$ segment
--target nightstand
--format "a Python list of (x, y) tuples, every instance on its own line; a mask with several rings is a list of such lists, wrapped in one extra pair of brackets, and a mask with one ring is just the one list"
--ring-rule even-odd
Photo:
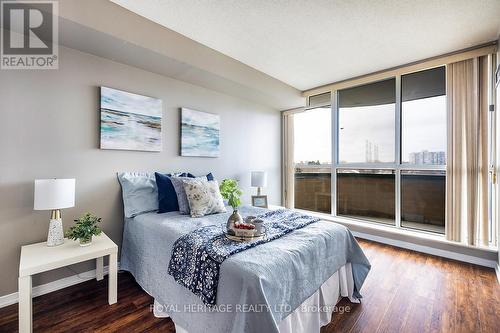
[(108, 300), (109, 304), (113, 304), (117, 302), (117, 255), (118, 247), (106, 234), (102, 233), (98, 236), (94, 236), (91, 246), (81, 247), (77, 241), (65, 239), (64, 244), (54, 247), (47, 247), (46, 242), (37, 243), (20, 247), (21, 251), (18, 286), (19, 290), (19, 333), (32, 332), (32, 275), (89, 260), (96, 259), (96, 280), (103, 280), (103, 260), (104, 256), (109, 256), (109, 267)]

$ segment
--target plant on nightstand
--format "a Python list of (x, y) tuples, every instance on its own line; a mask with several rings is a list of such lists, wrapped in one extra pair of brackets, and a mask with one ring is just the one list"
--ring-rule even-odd
[(66, 234), (67, 238), (75, 240), (79, 240), (81, 246), (89, 246), (92, 242), (92, 237), (101, 234), (101, 229), (96, 225), (101, 222), (101, 218), (98, 217), (90, 213), (87, 213), (82, 216), (76, 220), (73, 220), (77, 223), (70, 227)]

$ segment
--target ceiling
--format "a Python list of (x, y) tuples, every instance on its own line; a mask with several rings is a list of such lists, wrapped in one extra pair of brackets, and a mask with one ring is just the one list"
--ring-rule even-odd
[(413, 0), (345, 1), (333, 0), (254, 0), (250, 1), (222, 0), (201, 1), (197, 0), (110, 0), (132, 11), (290, 85), (298, 89), (303, 90), (466, 48), (497, 39), (500, 32), (500, 0), (483, 0), (479, 1), (461, 0), (419, 1)]

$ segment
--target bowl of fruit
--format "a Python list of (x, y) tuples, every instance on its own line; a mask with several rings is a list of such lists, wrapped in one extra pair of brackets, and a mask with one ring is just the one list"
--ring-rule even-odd
[(255, 235), (256, 230), (254, 225), (250, 223), (240, 222), (238, 222), (234, 224), (234, 232), (237, 237), (251, 237)]

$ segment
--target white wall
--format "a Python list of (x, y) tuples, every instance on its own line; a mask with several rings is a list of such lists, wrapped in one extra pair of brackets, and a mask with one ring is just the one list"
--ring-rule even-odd
[[(78, 215), (90, 211), (103, 218), (102, 228), (118, 245), (121, 241), (123, 214), (120, 188), (115, 175), (117, 171), (189, 171), (195, 174), (213, 172), (216, 178), (237, 177), (245, 193), (244, 202), (249, 203), (249, 196), (256, 190), (249, 187), (251, 170), (260, 169), (269, 171), (269, 186), (265, 190), (271, 203), (280, 203), (280, 115), (277, 110), (187, 83), (63, 47), (60, 51), (60, 69), (41, 71), (0, 71), (0, 235), (1, 245), (0, 296), (17, 291), (18, 265), (21, 245), (46, 240), (49, 212), (33, 211), (33, 179), (74, 177), (77, 181), (76, 207), (62, 211), (66, 230)], [(163, 151), (159, 153), (99, 150), (99, 88), (102, 85), (163, 99)], [(221, 115), (221, 158), (191, 158), (179, 156), (179, 107), (188, 107)], [(67, 268), (56, 272), (42, 275), (34, 281), (35, 285), (73, 274)], [(94, 268), (90, 263), (73, 268), (80, 271)]]

